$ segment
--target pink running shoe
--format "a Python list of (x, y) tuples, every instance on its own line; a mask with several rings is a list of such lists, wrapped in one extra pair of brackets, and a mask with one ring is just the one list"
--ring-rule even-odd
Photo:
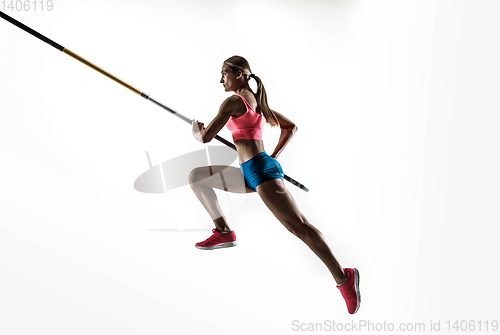
[(344, 271), (347, 277), (347, 279), (344, 283), (337, 287), (340, 291), (343, 297), (346, 302), (349, 314), (353, 314), (357, 312), (360, 306), (361, 300), (359, 288), (359, 271), (355, 268), (344, 268)]
[(202, 242), (196, 243), (195, 247), (199, 249), (206, 250), (211, 250), (215, 249), (222, 248), (232, 247), (237, 245), (236, 241), (236, 237), (234, 231), (232, 231), (226, 234), (222, 234), (216, 228), (212, 229), (213, 235), (208, 238)]

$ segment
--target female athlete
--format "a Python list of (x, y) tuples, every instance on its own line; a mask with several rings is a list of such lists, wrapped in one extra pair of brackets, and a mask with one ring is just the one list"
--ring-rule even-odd
[[(210, 142), (225, 125), (230, 130), (239, 156), (240, 169), (229, 166), (207, 166), (194, 169), (189, 176), (190, 186), (211, 217), (216, 228), (212, 230), (213, 234), (204, 241), (196, 244), (197, 248), (207, 250), (236, 246), (236, 236), (229, 226), (219, 205), (214, 188), (237, 193), (257, 193), (275, 216), (288, 230), (304, 242), (323, 262), (332, 274), (345, 301), (350, 314), (356, 313), (360, 306), (359, 273), (356, 268), (342, 268), (332, 253), (321, 232), (311, 225), (300, 211), (292, 196), (284, 185), (282, 168), (277, 159), (298, 129), (294, 123), (281, 114), (270, 109), (267, 103), (267, 95), (261, 80), (251, 70), (247, 60), (239, 56), (232, 56), (223, 63), (220, 82), (226, 91), (235, 93), (223, 102), (217, 114), (206, 128), (203, 123), (193, 120), (192, 131), (195, 138), (203, 143)], [(263, 126), (266, 122), (281, 129), (281, 134), (277, 145), (272, 154), (268, 155), (265, 150), (262, 139)], [(250, 78), (257, 81), (257, 93), (253, 92), (249, 85)]]

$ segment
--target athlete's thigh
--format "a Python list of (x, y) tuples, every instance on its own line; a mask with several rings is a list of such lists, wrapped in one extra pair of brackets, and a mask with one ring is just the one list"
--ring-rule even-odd
[(245, 183), (244, 177), (240, 169), (232, 166), (226, 166), (217, 165), (213, 166), (208, 166), (196, 168), (194, 171), (196, 175), (195, 180), (202, 183), (205, 186), (215, 188), (234, 193), (253, 193), (254, 191), (248, 188)]
[(291, 194), (286, 188), (282, 179), (274, 179), (265, 182), (257, 186), (256, 190), (266, 205), (276, 217), (279, 220), (283, 223), (288, 222), (297, 222), (303, 220), (303, 216)]

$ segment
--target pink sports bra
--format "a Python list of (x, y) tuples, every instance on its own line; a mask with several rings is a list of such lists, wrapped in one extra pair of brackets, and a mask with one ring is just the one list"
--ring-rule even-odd
[(246, 107), (246, 111), (243, 115), (239, 117), (235, 117), (231, 116), (226, 125), (228, 129), (232, 132), (233, 141), (241, 139), (262, 140), (263, 127), (266, 122), (266, 120), (264, 116), (253, 111), (251, 107), (248, 103), (242, 96), (238, 94), (233, 94), (240, 97), (243, 101)]

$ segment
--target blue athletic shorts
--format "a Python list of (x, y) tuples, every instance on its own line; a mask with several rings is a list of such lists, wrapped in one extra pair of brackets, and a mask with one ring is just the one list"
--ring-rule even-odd
[(271, 157), (266, 153), (266, 152), (262, 152), (252, 158), (251, 159), (240, 164), (240, 169), (242, 170), (247, 187), (256, 192), (256, 187), (260, 184), (266, 181), (274, 179), (283, 179), (284, 176), (282, 168), (278, 161)]

